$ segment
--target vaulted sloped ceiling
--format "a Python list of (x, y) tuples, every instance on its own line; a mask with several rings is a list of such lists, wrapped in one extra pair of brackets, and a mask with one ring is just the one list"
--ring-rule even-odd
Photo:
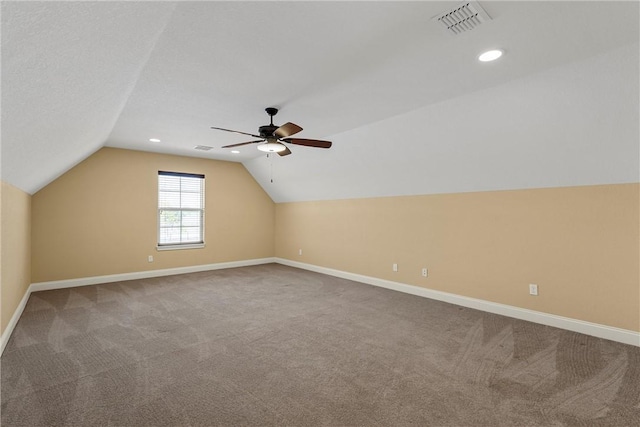
[(105, 144), (129, 97), (146, 62), (174, 7), (169, 3), (118, 2), (2, 2), (2, 179), (32, 194)]
[[(447, 34), (431, 18), (459, 4), (452, 2), (2, 2), (2, 179), (32, 194), (102, 146), (126, 148), (242, 162), (276, 202), (288, 201), (594, 184), (638, 181), (638, 64), (639, 14), (637, 2), (479, 2), (493, 19), (457, 36)], [(212, 125), (256, 134), (258, 126), (269, 123), (263, 108), (271, 106), (281, 108), (274, 121), (279, 124), (291, 121), (305, 128), (298, 136), (333, 140), (331, 150), (292, 146), (292, 156), (268, 158), (253, 145), (241, 147), (236, 155), (221, 146), (246, 141), (245, 136), (210, 130)], [(480, 52), (497, 46), (507, 53), (495, 63), (481, 64), (475, 59)], [(209, 152), (193, 150), (196, 144), (214, 147)]]

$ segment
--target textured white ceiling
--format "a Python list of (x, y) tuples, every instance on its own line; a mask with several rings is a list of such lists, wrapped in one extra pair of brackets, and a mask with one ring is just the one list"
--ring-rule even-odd
[(139, 73), (172, 11), (174, 5), (168, 3), (146, 4), (142, 2), (120, 3), (80, 2), (2, 2), (2, 179), (30, 193), (36, 191), (104, 145), (128, 98), (136, 83)]
[[(296, 162), (289, 163), (287, 158), (257, 158), (246, 163), (246, 167), (278, 202), (330, 199), (500, 190), (631, 182), (639, 181), (639, 119), (638, 44), (627, 46), (584, 60), (547, 70), (494, 87), (448, 100), (332, 136), (334, 147), (327, 151), (296, 151)], [(344, 165), (342, 159), (350, 159), (350, 165)]]
[[(242, 162), (275, 201), (286, 201), (626, 182), (638, 181), (638, 60), (639, 14), (637, 2), (480, 2), (493, 20), (458, 36), (447, 35), (430, 19), (458, 2), (22, 2), (2, 3), (2, 179), (33, 193), (103, 145)], [(211, 125), (255, 133), (260, 125), (269, 123), (264, 107), (280, 107), (275, 123), (295, 122), (305, 128), (298, 136), (333, 140), (331, 150), (292, 146), (292, 156), (268, 159), (252, 145), (241, 148), (238, 156), (220, 146), (247, 140), (244, 136), (211, 130)], [(506, 50), (506, 55), (496, 63), (482, 64), (475, 59), (479, 52), (496, 46)], [(192, 150), (197, 144), (215, 147), (207, 152)], [(160, 138), (162, 143), (150, 143), (149, 138)]]

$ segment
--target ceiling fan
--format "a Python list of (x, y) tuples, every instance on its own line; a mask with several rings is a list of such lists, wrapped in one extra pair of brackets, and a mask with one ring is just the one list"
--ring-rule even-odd
[(261, 139), (240, 143), (223, 146), (222, 148), (231, 148), (251, 144), (260, 144), (256, 147), (262, 151), (269, 153), (276, 153), (281, 156), (285, 156), (292, 153), (284, 143), (321, 148), (330, 148), (332, 144), (330, 141), (326, 141), (313, 139), (289, 138), (289, 137), (303, 130), (301, 127), (293, 123), (289, 122), (281, 126), (273, 125), (273, 116), (277, 114), (278, 108), (270, 107), (265, 109), (270, 118), (270, 124), (259, 127), (259, 135), (227, 129), (215, 127), (211, 127), (211, 129), (237, 133)]

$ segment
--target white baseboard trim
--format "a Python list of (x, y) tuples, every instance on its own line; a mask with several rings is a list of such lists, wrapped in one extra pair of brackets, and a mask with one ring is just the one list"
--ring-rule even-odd
[(108, 275), (65, 280), (42, 282), (31, 284), (31, 292), (66, 288), (116, 282), (182, 274), (215, 270), (258, 265), (270, 263), (276, 263), (275, 258), (263, 258), (256, 259), (209, 264), (174, 268)]
[(333, 276), (406, 293), (496, 314), (572, 331), (600, 338), (640, 347), (640, 333), (633, 331), (550, 314), (503, 304), (488, 301), (449, 293), (357, 274), (299, 262), (281, 258), (274, 258), (277, 263)]
[(389, 289), (483, 311), (528, 321), (640, 347), (640, 333), (632, 331), (584, 321), (478, 299), (386, 280), (280, 258), (267, 258), (247, 260), (156, 270), (117, 274), (65, 280), (34, 283), (30, 285), (0, 338), (0, 354), (1, 356), (32, 292), (91, 285), (180, 274), (275, 263), (303, 269)]
[(0, 337), (0, 356), (2, 355), (8, 341), (23, 312), (29, 298), (31, 291), (31, 287), (30, 285), (16, 309), (7, 326), (4, 331)]
[(272, 263), (276, 262), (275, 258), (263, 258), (259, 259), (255, 259), (182, 267), (108, 275), (35, 283), (31, 283), (0, 338), (0, 355), (2, 355), (12, 333), (26, 305), (30, 295), (34, 292), (83, 286), (132, 280), (206, 271), (251, 266)]

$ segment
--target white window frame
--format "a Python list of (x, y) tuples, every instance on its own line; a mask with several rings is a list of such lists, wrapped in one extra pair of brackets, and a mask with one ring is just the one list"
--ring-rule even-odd
[[(157, 208), (157, 243), (156, 247), (157, 251), (172, 250), (192, 249), (205, 248), (205, 243), (204, 239), (205, 233), (205, 176), (201, 174), (162, 171), (158, 171)], [(160, 176), (169, 176), (193, 178), (197, 178), (201, 179), (201, 192), (200, 196), (201, 204), (201, 209), (191, 208), (183, 208), (182, 206), (172, 207), (160, 207)], [(189, 241), (182, 243), (161, 243), (161, 215), (163, 210), (186, 212), (200, 212), (200, 237), (199, 241)]]

